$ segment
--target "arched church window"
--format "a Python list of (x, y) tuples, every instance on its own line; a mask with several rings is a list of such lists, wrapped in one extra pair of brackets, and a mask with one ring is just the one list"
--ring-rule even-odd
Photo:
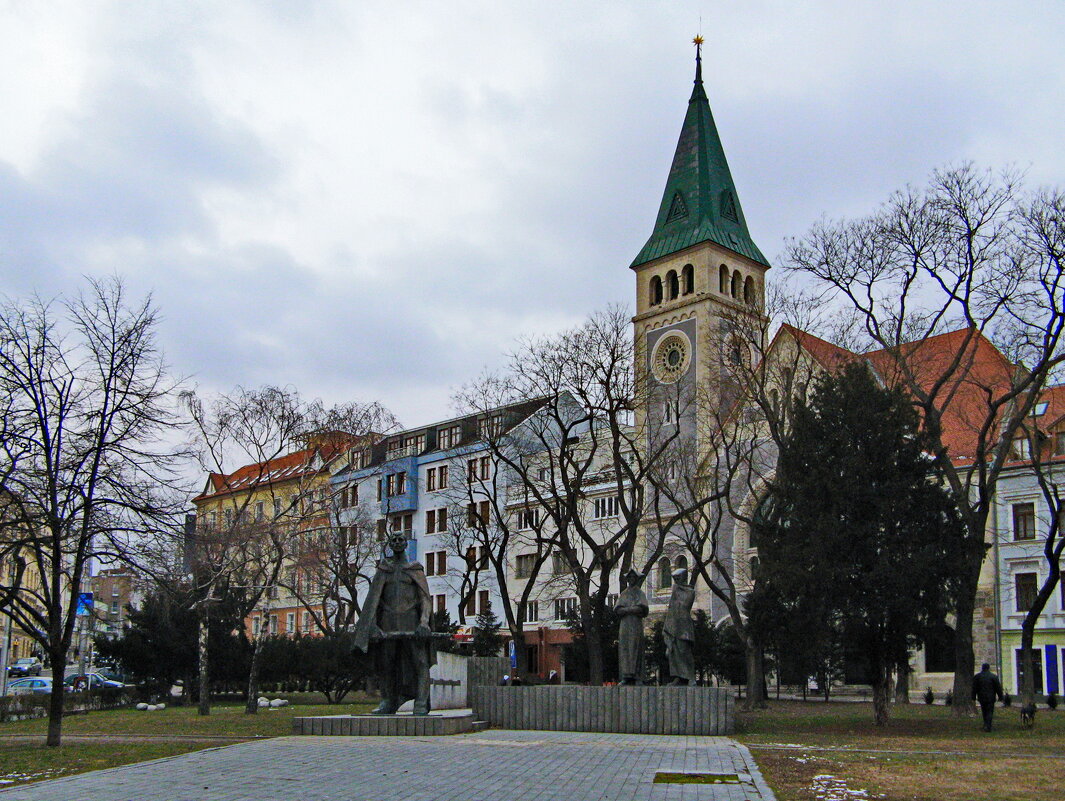
[(739, 272), (737, 271), (732, 274), (731, 285), (731, 296), (735, 299), (739, 299), (742, 285), (742, 278)]
[(687, 571), (688, 567), (688, 563), (685, 555), (678, 555), (674, 561), (673, 566), (674, 571), (682, 569)]
[(753, 305), (755, 301), (755, 290), (753, 278), (749, 276), (744, 280), (743, 293), (743, 299), (746, 304)]
[(686, 264), (682, 270), (682, 290), (684, 295), (692, 294), (694, 291), (694, 267), (690, 264)]
[(679, 294), (679, 281), (677, 273), (671, 269), (667, 274), (666, 284), (667, 292), (667, 298), (673, 300), (677, 298)]
[(659, 560), (657, 569), (658, 577), (657, 585), (659, 590), (666, 590), (672, 588), (672, 571), (671, 564), (668, 558), (664, 557)]
[(655, 276), (651, 279), (650, 286), (650, 296), (649, 301), (651, 306), (660, 304), (662, 301), (662, 282), (660, 277)]
[(721, 264), (719, 270), (719, 292), (723, 294), (727, 294), (729, 287), (729, 271), (725, 264)]

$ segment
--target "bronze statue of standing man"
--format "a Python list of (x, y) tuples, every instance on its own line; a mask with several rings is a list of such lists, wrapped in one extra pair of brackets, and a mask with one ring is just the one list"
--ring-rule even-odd
[(694, 655), (694, 627), (691, 612), (695, 599), (695, 591), (694, 586), (687, 584), (687, 569), (678, 569), (672, 573), (673, 583), (671, 595), (663, 626), (663, 633), (672, 685), (688, 686), (694, 683), (695, 676)]
[(619, 595), (615, 605), (615, 611), (619, 618), (618, 652), (619, 660), (619, 673), (621, 684), (627, 685), (642, 684), (644, 679), (644, 635), (643, 620), (647, 615), (649, 610), (647, 597), (642, 588), (643, 576), (635, 570), (630, 569), (625, 575), (625, 587)]
[(383, 701), (372, 714), (394, 714), (405, 701), (414, 699), (414, 715), (427, 715), (430, 708), (430, 667), (436, 661), (430, 626), (431, 600), (424, 569), (418, 562), (408, 562), (406, 557), (407, 541), (404, 536), (393, 534), (388, 541), (390, 553), (379, 561), (355, 629), (354, 647), (371, 654)]

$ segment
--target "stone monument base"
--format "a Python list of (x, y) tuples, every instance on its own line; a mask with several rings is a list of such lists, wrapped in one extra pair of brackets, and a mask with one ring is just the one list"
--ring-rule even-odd
[(297, 717), (293, 719), (293, 733), (297, 735), (341, 736), (437, 736), (458, 734), (485, 729), (487, 724), (477, 720), (469, 709), (433, 711), (428, 715), (397, 714), (393, 715), (341, 715), (310, 717)]
[(611, 686), (545, 685), (541, 686), (476, 686), (471, 688), (471, 704), (475, 715), (493, 727), (507, 729), (600, 732), (643, 734), (723, 735), (735, 732), (735, 703), (732, 688), (668, 686)]

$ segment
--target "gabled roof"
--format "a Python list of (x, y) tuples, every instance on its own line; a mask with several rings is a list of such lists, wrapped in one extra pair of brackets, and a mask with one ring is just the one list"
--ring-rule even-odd
[(691, 96), (653, 232), (630, 266), (634, 267), (706, 241), (710, 241), (768, 267), (769, 263), (751, 239), (702, 81), (701, 54), (697, 48), (695, 84)]
[(322, 466), (350, 447), (352, 442), (345, 443), (334, 439), (320, 446), (301, 449), (267, 461), (247, 464), (228, 474), (210, 472), (202, 493), (192, 500), (195, 502), (233, 493), (264, 488), (274, 484), (287, 482), (320, 471)]
[[(1000, 397), (1008, 388), (1018, 367), (1010, 363), (994, 345), (979, 331), (964, 328), (901, 345), (900, 349), (920, 386), (929, 392), (960, 352), (962, 359), (952, 378), (938, 392), (936, 406), (942, 409), (942, 441), (952, 459), (970, 460), (975, 457), (983, 426), (989, 413), (988, 396)], [(776, 336), (786, 333), (825, 370), (834, 371), (856, 360), (863, 360), (889, 386), (898, 386), (903, 379), (902, 368), (897, 357), (885, 348), (858, 354), (840, 347), (785, 323)]]

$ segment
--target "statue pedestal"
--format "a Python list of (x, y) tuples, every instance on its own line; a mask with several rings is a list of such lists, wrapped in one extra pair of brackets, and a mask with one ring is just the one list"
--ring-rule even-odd
[(293, 719), (293, 733), (297, 735), (342, 736), (397, 736), (404, 737), (452, 735), (485, 729), (487, 725), (478, 721), (470, 709), (433, 711), (428, 715), (397, 714), (393, 715), (341, 715), (310, 717), (297, 717)]

